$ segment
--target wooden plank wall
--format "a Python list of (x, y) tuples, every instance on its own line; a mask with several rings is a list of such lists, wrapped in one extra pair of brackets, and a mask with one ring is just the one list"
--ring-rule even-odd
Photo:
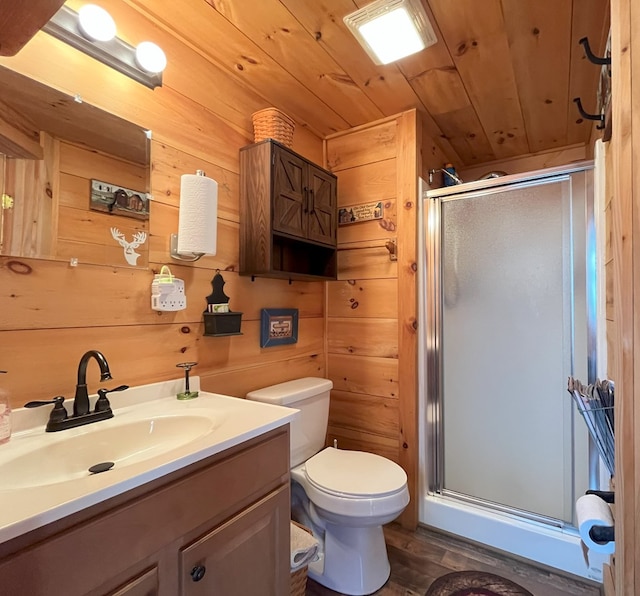
[[(605, 168), (606, 176), (605, 185), (604, 214), (603, 219), (605, 226), (605, 253), (603, 258), (606, 292), (605, 290), (606, 300), (605, 309), (606, 329), (607, 378), (615, 380), (618, 368), (617, 356), (618, 348), (618, 331), (615, 316), (613, 286), (615, 273), (614, 266), (613, 239), (613, 222), (614, 184), (613, 155), (612, 144), (608, 142), (605, 146)], [(615, 567), (616, 557), (615, 553), (610, 557), (609, 564), (603, 564), (603, 590), (604, 596), (615, 596)], [(619, 500), (615, 507), (618, 511), (621, 505)], [(615, 549), (620, 553), (620, 546)]]
[(345, 225), (338, 228), (338, 281), (327, 283), (327, 364), (329, 377), (333, 382), (328, 441), (338, 440), (339, 446), (373, 452), (399, 462), (399, 386), (398, 363), (399, 356), (398, 315), (398, 263), (391, 261), (385, 243), (396, 239), (399, 233), (397, 226), (398, 167), (397, 162), (397, 120), (393, 118), (329, 138), (326, 143), (328, 167), (338, 176), (338, 207), (381, 201), (384, 207), (383, 219)]
[(462, 169), (459, 174), (464, 182), (476, 181), (486, 174), (493, 171), (502, 171), (508, 174), (522, 173), (569, 164), (592, 158), (592, 154), (589, 147), (583, 143), (570, 146), (528, 154), (504, 160), (489, 162), (480, 165)]
[[(340, 226), (338, 230), (338, 281), (327, 283), (327, 360), (328, 376), (333, 382), (328, 440), (330, 444), (336, 439), (340, 447), (377, 453), (399, 463), (407, 472), (412, 501), (400, 520), (406, 527), (416, 527), (418, 511), (418, 465), (417, 292), (417, 224), (418, 178), (432, 168), (440, 167), (446, 160), (424, 128), (424, 124), (414, 110), (330, 137), (326, 141), (327, 164), (338, 176), (338, 207), (381, 201), (384, 206), (383, 219)], [(392, 240), (397, 244), (397, 261), (391, 260), (386, 244)]]
[(605, 234), (605, 253), (603, 262), (605, 269), (606, 298), (605, 313), (606, 319), (607, 371), (608, 377), (613, 379), (617, 369), (616, 349), (617, 327), (615, 317), (613, 288), (614, 274), (614, 261), (612, 229), (613, 225), (613, 207), (615, 191), (613, 181), (613, 152), (610, 143), (606, 143), (605, 170), (607, 174), (605, 190), (604, 212)]
[[(228, 76), (190, 47), (165, 33), (121, 0), (107, 0), (104, 5), (118, 21), (119, 35), (127, 40), (138, 36), (154, 38), (167, 52), (169, 62), (162, 87), (152, 91), (41, 32), (16, 57), (0, 59), (0, 64), (72, 95), (78, 93), (86, 101), (152, 131), (151, 156), (151, 191), (154, 197), (149, 224), (149, 269), (92, 265), (82, 260), (76, 268), (64, 261), (7, 257), (0, 257), (0, 368), (10, 371), (2, 380), (2, 389), (8, 393), (14, 407), (31, 400), (73, 395), (79, 358), (88, 348), (101, 350), (109, 361), (115, 384), (126, 383), (132, 385), (180, 377), (177, 362), (198, 361), (194, 374), (200, 375), (203, 388), (239, 396), (265, 385), (307, 375), (325, 376), (324, 284), (246, 278), (238, 276), (238, 227), (239, 148), (252, 142), (250, 113), (269, 104), (248, 88), (228, 86)], [(193, 263), (178, 264), (169, 257), (169, 233), (177, 231), (180, 175), (201, 169), (219, 182), (218, 254)], [(223, 273), (232, 310), (244, 312), (241, 337), (203, 337), (202, 314), (216, 269)], [(291, 307), (300, 309), (298, 344), (259, 349), (260, 308)], [(174, 275), (185, 281), (188, 309), (174, 313), (158, 313), (150, 309), (150, 288), (153, 276), (163, 264), (169, 264)], [(294, 149), (316, 162), (322, 162), (322, 140), (300, 127), (294, 135)], [(94, 392), (99, 387), (97, 366), (89, 365), (89, 389)]]
[[(613, 186), (611, 204), (611, 262), (607, 271), (611, 278), (607, 282), (613, 298), (611, 331), (610, 374), (616, 385), (615, 417), (616, 421), (615, 531), (616, 545), (614, 578), (616, 595), (640, 594), (640, 517), (637, 512), (640, 505), (640, 473), (638, 465), (640, 455), (640, 408), (636, 407), (640, 400), (640, 381), (636, 340), (640, 341), (640, 309), (635, 309), (636, 299), (640, 294), (640, 270), (637, 263), (640, 253), (640, 170), (637, 165), (640, 158), (640, 94), (637, 83), (640, 79), (640, 6), (632, 0), (611, 0), (612, 56), (612, 137), (609, 148), (612, 153), (611, 177)], [(636, 84), (631, 83), (636, 76)]]
[(3, 170), (5, 183), (3, 192), (14, 199), (12, 209), (3, 209), (1, 214), (2, 226), (2, 254), (17, 254), (35, 256), (53, 253), (52, 230), (56, 223), (52, 219), (53, 213), (51, 197), (47, 196), (46, 189), (50, 188), (47, 168), (44, 160), (27, 159), (6, 157)]

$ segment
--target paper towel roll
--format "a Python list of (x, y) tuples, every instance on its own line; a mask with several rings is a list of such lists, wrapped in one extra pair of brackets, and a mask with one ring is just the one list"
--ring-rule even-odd
[(210, 255), (216, 255), (217, 239), (217, 219), (218, 185), (216, 181), (203, 175), (193, 174), (186, 174), (181, 176), (181, 185), (179, 215), (178, 242), (178, 253), (202, 253)]
[(614, 526), (614, 519), (609, 505), (602, 499), (595, 495), (584, 495), (577, 500), (576, 505), (576, 514), (580, 536), (584, 544), (591, 550), (598, 553), (613, 554), (615, 547), (615, 542), (611, 541), (603, 544), (599, 543), (593, 541), (589, 534), (589, 530), (595, 525), (610, 526)]

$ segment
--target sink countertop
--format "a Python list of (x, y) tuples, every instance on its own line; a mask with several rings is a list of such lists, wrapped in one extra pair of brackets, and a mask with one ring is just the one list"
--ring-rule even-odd
[[(6, 474), (0, 480), (0, 543), (4, 542), (161, 477), (258, 436), (288, 423), (297, 415), (298, 410), (201, 391), (198, 398), (182, 401), (175, 398), (176, 393), (183, 390), (184, 379), (133, 387), (120, 393), (113, 393), (108, 396), (114, 412), (114, 418), (67, 430), (50, 433), (45, 432), (45, 425), (51, 408), (17, 409), (12, 412), (13, 433), (11, 440), (0, 447), (0, 472), (14, 460), (41, 448), (44, 460), (58, 444), (71, 439), (76, 442), (86, 436), (89, 442), (93, 431), (116, 432), (119, 427), (127, 429), (142, 421), (149, 423), (152, 432), (154, 421), (159, 425), (165, 419), (205, 418), (208, 426), (196, 436), (184, 438), (179, 445), (144, 459), (114, 468), (106, 472), (78, 477), (49, 480), (43, 485), (31, 480), (31, 484), (11, 487), (11, 474)], [(190, 377), (191, 390), (199, 390), (199, 377)], [(64, 404), (70, 412), (73, 400), (67, 400)], [(45, 461), (45, 465), (56, 465), (55, 461)], [(91, 404), (95, 403), (96, 396), (91, 396)]]

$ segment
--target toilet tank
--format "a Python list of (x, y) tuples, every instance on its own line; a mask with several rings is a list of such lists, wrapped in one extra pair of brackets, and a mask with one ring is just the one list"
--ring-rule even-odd
[(247, 394), (247, 399), (299, 409), (301, 413), (291, 422), (290, 455), (292, 468), (304, 462), (324, 447), (328, 422), (330, 391), (333, 385), (331, 380), (313, 377), (307, 377), (282, 383), (253, 391)]

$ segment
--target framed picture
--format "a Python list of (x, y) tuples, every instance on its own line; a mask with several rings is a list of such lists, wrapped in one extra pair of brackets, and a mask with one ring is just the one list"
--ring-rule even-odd
[(261, 329), (260, 346), (261, 348), (279, 345), (296, 343), (298, 338), (298, 309), (261, 309)]

